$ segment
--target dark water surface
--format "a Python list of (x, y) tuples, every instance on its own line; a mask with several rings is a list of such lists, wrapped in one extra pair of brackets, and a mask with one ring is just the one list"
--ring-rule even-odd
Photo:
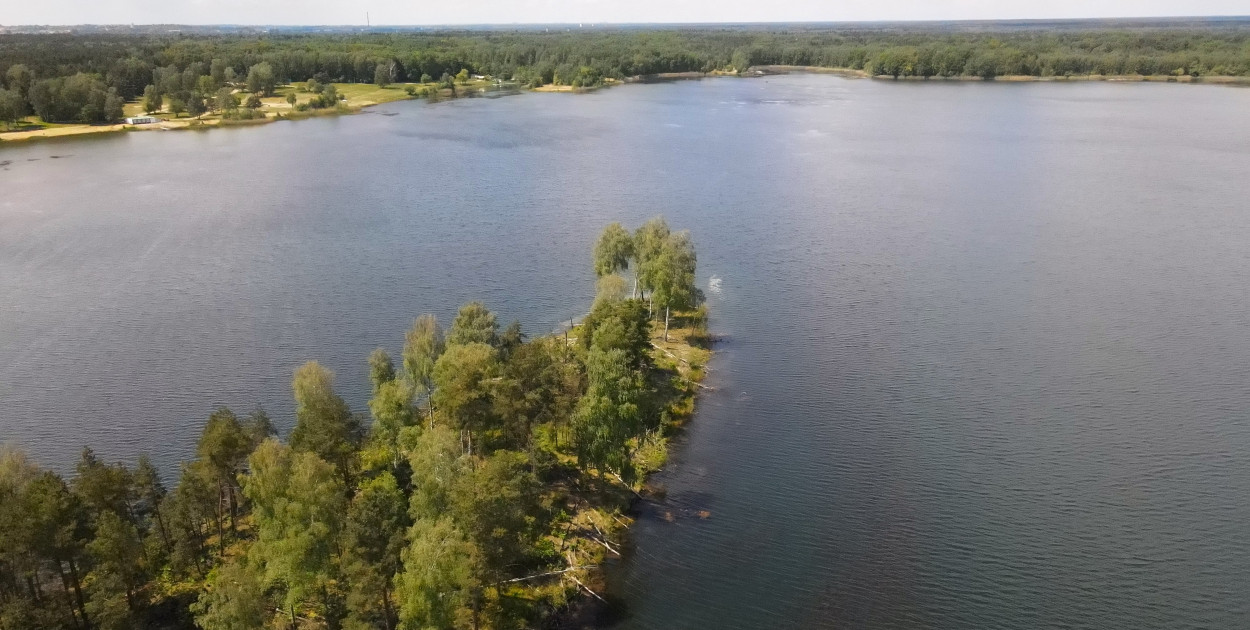
[(365, 115), (202, 133), (155, 132), (0, 149), (0, 310), (0, 440), (18, 443), (46, 464), (65, 466), (85, 443), (112, 459), (149, 451), (166, 468), (190, 453), (202, 420), (215, 405), (263, 406), (290, 428), (289, 375), (300, 362), (314, 357), (338, 372), (340, 387), (358, 410), (367, 396), (365, 357), (378, 344), (398, 351), (404, 329), (420, 311), (449, 317), (457, 303), (478, 298), (539, 334), (584, 311), (593, 292), (588, 249), (601, 226), (616, 218), (633, 225), (661, 212), (694, 235), (721, 345), (699, 413), (661, 477), (668, 499), (644, 508), (630, 556), (611, 573), (614, 589), (628, 605), (624, 628), (1233, 628), (1250, 619), (1250, 90), (1175, 85), (899, 84), (798, 76), (624, 87), (584, 96), (550, 95), (387, 105)]

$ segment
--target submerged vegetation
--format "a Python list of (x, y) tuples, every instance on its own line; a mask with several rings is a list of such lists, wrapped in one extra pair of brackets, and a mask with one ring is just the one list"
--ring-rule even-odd
[(521, 628), (551, 621), (600, 596), (602, 562), (620, 553), (620, 536), (644, 475), (664, 464), (666, 438), (693, 410), (694, 395), (708, 356), (705, 311), (694, 283), (695, 253), (689, 237), (655, 218), (633, 233), (610, 225), (594, 250), (600, 290), (584, 322), (564, 334), (527, 339), (516, 323), (500, 328), (495, 314), (479, 303), (465, 304), (445, 331), (431, 314), (416, 318), (397, 359), (381, 348), (367, 358), (372, 390), (367, 415), (351, 409), (334, 389), (334, 374), (314, 361), (294, 371), (295, 423), (285, 442), (261, 409), (244, 416), (222, 407), (208, 416), (192, 460), (183, 463), (171, 488), (145, 456), (132, 465), (104, 462), (87, 448), (68, 479), (34, 464), (17, 450), (0, 451), (0, 629), (197, 628), (208, 630), (267, 628)]
[[(1250, 24), (1234, 20), (1197, 23), (1088, 24), (1029, 28), (1008, 24), (963, 26), (933, 25), (800, 26), (643, 29), (594, 29), (361, 32), (177, 32), (21, 34), (0, 34), (0, 122), (13, 123), (33, 113), (45, 122), (107, 123), (122, 117), (121, 102), (142, 99), (147, 111), (200, 113), (217, 108), (215, 96), (224, 86), (262, 99), (273, 95), (277, 86), (314, 81), (321, 85), (367, 83), (413, 97), (454, 90), (474, 77), (489, 77), (532, 89), (546, 86), (591, 87), (632, 77), (670, 73), (739, 73), (756, 66), (779, 65), (848, 69), (875, 76), (910, 77), (995, 77), (1166, 76), (1177, 77), (1250, 76)], [(333, 95), (303, 108), (333, 105)]]

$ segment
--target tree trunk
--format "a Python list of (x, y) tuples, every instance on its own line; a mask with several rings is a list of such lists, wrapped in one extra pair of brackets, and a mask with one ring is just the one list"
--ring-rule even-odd
[(90, 623), (85, 608), (85, 601), (82, 593), (81, 582), (76, 564), (71, 556), (69, 560), (70, 574), (72, 578), (75, 598), (85, 627), (90, 627)]
[(235, 487), (231, 485), (227, 487), (230, 510), (230, 528), (232, 540), (237, 540), (237, 524), (238, 502), (237, 493)]
[(157, 521), (158, 529), (167, 552), (172, 551), (172, 546), (163, 517), (158, 504), (154, 504), (153, 509)]
[(382, 589), (382, 596), (384, 612), (384, 630), (393, 630), (393, 611), (390, 599), (390, 589), (384, 585)]
[[(72, 591), (72, 587), (69, 578), (64, 569), (64, 565), (60, 560), (56, 560), (56, 564), (57, 572), (61, 580), (65, 592), (68, 597)], [(74, 626), (76, 627), (80, 626), (79, 619), (76, 613), (72, 599), (67, 599), (66, 603)]]
[(217, 509), (215, 515), (216, 525), (219, 541), (219, 558), (224, 558), (224, 533), (222, 507), (223, 502), (221, 486), (219, 484), (219, 497)]
[(669, 321), (670, 315), (670, 307), (666, 306), (665, 320), (664, 339), (665, 342), (668, 342)]
[(203, 526), (203, 521), (198, 518), (194, 518), (194, 529), (196, 546), (197, 552), (195, 557), (196, 563), (196, 569), (202, 579), (206, 574), (203, 564), (207, 551), (205, 547), (205, 536)]

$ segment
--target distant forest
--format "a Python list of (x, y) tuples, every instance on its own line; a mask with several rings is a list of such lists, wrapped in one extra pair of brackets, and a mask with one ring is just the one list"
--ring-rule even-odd
[[(753, 27), (537, 29), (461, 31), (325, 32), (144, 32), (129, 34), (91, 30), (78, 33), (0, 35), (0, 119), (35, 113), (47, 120), (100, 122), (118, 114), (118, 100), (136, 100), (151, 85), (154, 91), (178, 90), (185, 101), (210, 83), (197, 78), (211, 75), (215, 86), (229, 76), (246, 77), (252, 67), (266, 62), (279, 83), (315, 80), (321, 83), (426, 82), (468, 71), (533, 87), (548, 84), (593, 86), (607, 79), (675, 72), (741, 71), (756, 65), (789, 65), (855, 69), (895, 77), (956, 77), (1125, 75), (1250, 76), (1250, 21), (1231, 20), (1199, 23), (1115, 25), (1096, 27), (1012, 28), (1008, 25), (958, 28), (914, 25), (863, 27)], [(183, 79), (176, 86), (169, 78), (175, 74)]]

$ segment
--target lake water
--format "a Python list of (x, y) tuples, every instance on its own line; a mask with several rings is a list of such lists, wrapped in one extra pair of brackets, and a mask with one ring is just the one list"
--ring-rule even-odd
[(262, 403), (285, 429), (292, 424), (288, 377), (300, 362), (316, 358), (338, 372), (340, 388), (358, 410), (367, 396), (365, 357), (377, 345), (396, 351), (413, 316), (431, 310), (446, 321), (459, 303), (476, 298), (539, 334), (586, 310), (593, 291), (588, 252), (599, 229), (612, 219), (635, 225), (656, 213), (693, 232), (720, 345), (698, 413), (657, 482), (668, 488), (665, 501), (644, 506), (629, 556), (611, 572), (612, 590), (626, 603), (621, 628), (1230, 628), (1250, 621), (1250, 90), (1179, 85), (894, 83), (795, 76), (631, 86), (580, 96), (548, 94), (383, 106), (363, 115), (206, 132), (157, 132), (0, 148), (0, 325), (0, 437), (63, 469), (86, 443), (110, 459), (148, 452), (165, 467), (190, 454), (203, 419), (219, 403), (245, 410)]

